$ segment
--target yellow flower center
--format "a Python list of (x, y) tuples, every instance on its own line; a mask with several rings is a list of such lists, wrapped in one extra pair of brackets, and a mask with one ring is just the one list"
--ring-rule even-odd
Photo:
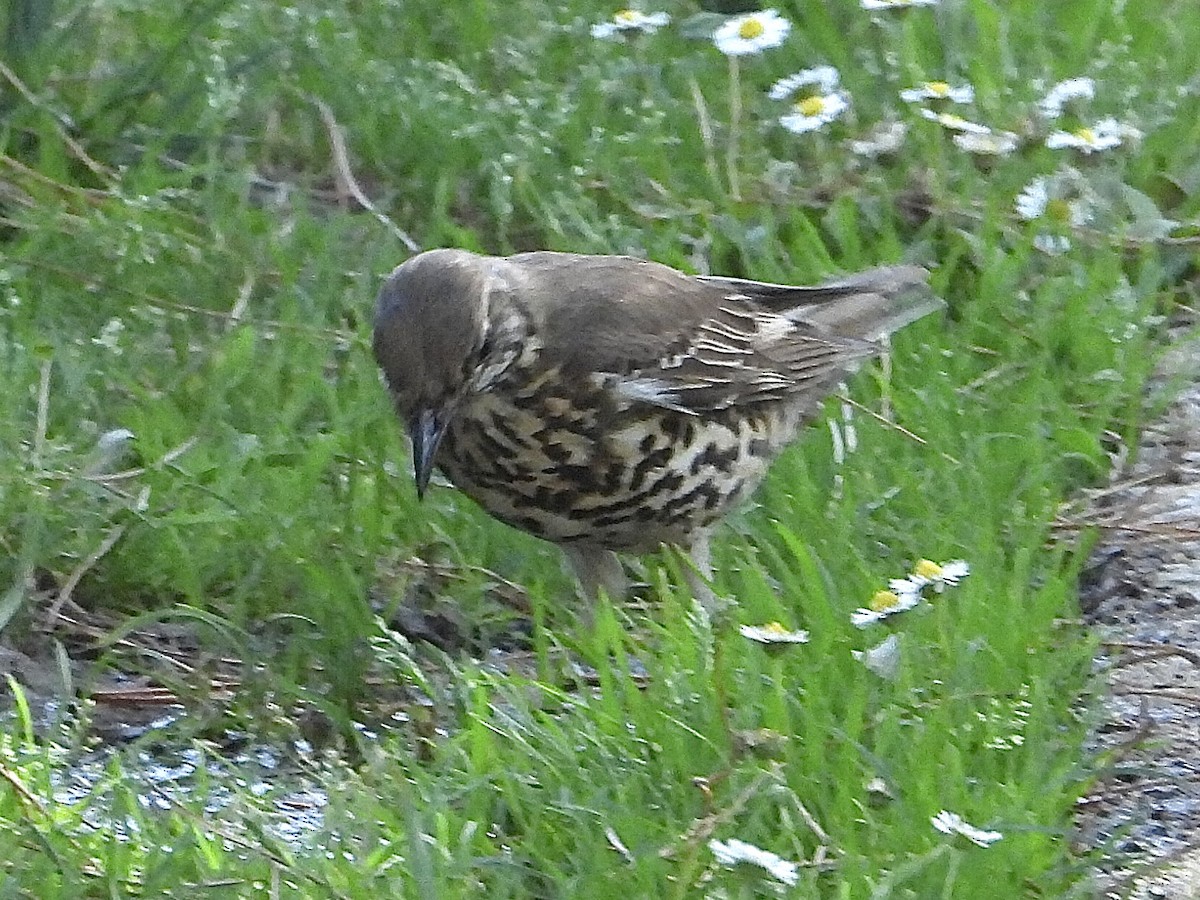
[(631, 9), (622, 9), (614, 14), (614, 21), (618, 23), (622, 23), (626, 24), (631, 23), (637, 19), (637, 13)]
[(820, 115), (825, 107), (825, 102), (823, 98), (819, 96), (810, 96), (799, 101), (796, 105), (797, 110), (807, 117), (814, 117)]
[(1086, 128), (1081, 128), (1074, 132), (1075, 136), (1087, 143), (1092, 144), (1096, 143), (1096, 136), (1093, 130), (1085, 127)]
[(882, 612), (892, 608), (899, 604), (900, 600), (899, 596), (894, 592), (889, 590), (879, 590), (872, 597), (869, 606), (872, 611), (877, 612)]
[(1069, 201), (1064, 199), (1059, 198), (1050, 200), (1047, 202), (1044, 214), (1046, 218), (1056, 223), (1063, 224), (1069, 223), (1072, 217), (1071, 212), (1071, 205)]
[(762, 36), (765, 31), (765, 27), (759, 19), (752, 17), (742, 23), (738, 31), (739, 37), (744, 40), (753, 40)]
[(784, 627), (779, 621), (773, 621), (764, 626), (763, 627), (763, 631), (774, 635), (781, 635), (789, 633), (789, 630)]
[(914, 568), (914, 574), (929, 579), (935, 579), (939, 577), (943, 574), (943, 567), (927, 559), (921, 559), (916, 564)]
[(944, 97), (948, 96), (950, 89), (949, 83), (942, 81), (937, 81), (933, 82), (929, 82), (925, 85), (930, 93), (938, 97)]

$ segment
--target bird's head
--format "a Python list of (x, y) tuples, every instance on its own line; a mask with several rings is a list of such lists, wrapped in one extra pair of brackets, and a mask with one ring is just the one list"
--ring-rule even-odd
[(493, 292), (504, 287), (497, 269), (498, 260), (459, 250), (443, 249), (424, 252), (407, 260), (393, 271), (380, 291), (376, 309), (373, 344), (374, 353), (412, 443), (414, 476), (419, 497), (423, 495), (431, 476), (438, 447), (458, 407), (469, 394), (482, 389), (514, 358), (517, 341), (510, 323), (491, 311)]

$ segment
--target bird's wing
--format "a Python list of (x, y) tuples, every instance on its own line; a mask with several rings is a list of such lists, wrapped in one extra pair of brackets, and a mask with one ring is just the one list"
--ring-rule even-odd
[[(514, 298), (526, 307), (543, 339), (543, 353), (562, 367), (565, 378), (599, 378), (629, 400), (695, 414), (807, 395), (816, 402), (835, 381), (877, 351), (878, 323), (894, 314), (892, 302), (859, 278), (815, 287), (793, 287), (733, 279), (692, 277), (656, 263), (625, 257), (599, 257), (539, 252), (508, 258), (512, 277), (505, 279)], [(836, 307), (857, 302), (862, 307), (847, 324), (831, 313)], [(863, 297), (874, 297), (874, 304), (863, 304)]]

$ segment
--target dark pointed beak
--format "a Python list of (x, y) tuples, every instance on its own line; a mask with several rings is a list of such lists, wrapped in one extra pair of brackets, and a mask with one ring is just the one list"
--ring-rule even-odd
[(408, 423), (408, 433), (412, 444), (413, 470), (418, 499), (423, 499), (433, 471), (436, 454), (445, 432), (446, 418), (441, 412), (427, 409), (419, 411)]

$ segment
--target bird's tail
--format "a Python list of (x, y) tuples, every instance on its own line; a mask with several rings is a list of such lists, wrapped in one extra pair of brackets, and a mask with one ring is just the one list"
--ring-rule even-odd
[(817, 289), (826, 295), (820, 302), (797, 307), (789, 316), (815, 325), (843, 337), (877, 341), (919, 319), (944, 308), (944, 301), (932, 294), (927, 284), (927, 270), (917, 266), (892, 266), (872, 269), (820, 285)]

